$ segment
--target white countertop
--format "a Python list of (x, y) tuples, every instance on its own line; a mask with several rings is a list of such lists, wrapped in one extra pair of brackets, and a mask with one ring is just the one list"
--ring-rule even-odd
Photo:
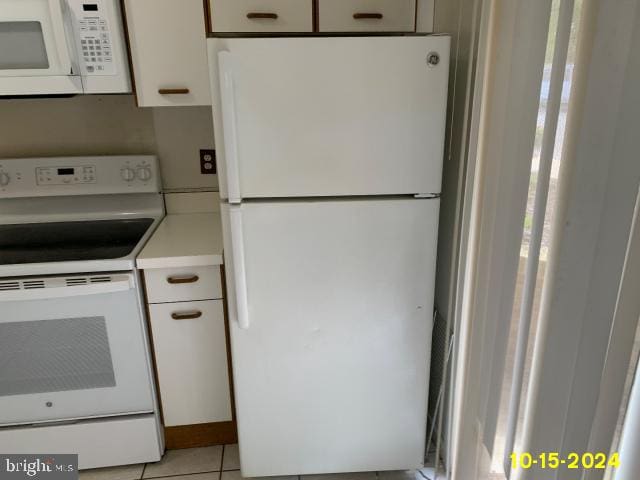
[(218, 265), (223, 264), (223, 247), (221, 222), (219, 213), (182, 213), (180, 214), (169, 214), (163, 220), (138, 256), (136, 262), (138, 268), (143, 269), (166, 268)]

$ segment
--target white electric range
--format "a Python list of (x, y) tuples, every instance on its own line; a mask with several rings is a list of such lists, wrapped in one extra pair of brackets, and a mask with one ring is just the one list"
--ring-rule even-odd
[(0, 160), (0, 451), (11, 453), (79, 453), (80, 469), (159, 460), (162, 449), (162, 438), (154, 386), (140, 277), (135, 268), (135, 257), (164, 215), (157, 160), (152, 156), (115, 156), (111, 157), (73, 157)]

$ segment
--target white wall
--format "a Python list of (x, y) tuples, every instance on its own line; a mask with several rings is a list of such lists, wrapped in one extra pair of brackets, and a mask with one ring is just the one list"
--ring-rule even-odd
[(435, 0), (434, 32), (452, 34), (448, 108), (447, 113), (447, 135), (445, 149), (438, 247), (438, 256), (436, 290), (436, 306), (445, 319), (449, 315), (450, 287), (453, 273), (452, 269), (453, 249), (456, 232), (455, 220), (458, 213), (458, 196), (461, 195), (459, 184), (460, 169), (465, 130), (465, 97), (468, 81), (471, 30), (473, 21), (472, 2), (461, 0)]
[(136, 108), (133, 96), (126, 95), (98, 96), (83, 95), (67, 98), (21, 99), (0, 99), (0, 158), (37, 156), (123, 154), (142, 153), (153, 153), (155, 149), (155, 136), (152, 120), (152, 111)]
[(213, 149), (214, 145), (212, 111), (210, 107), (179, 107), (175, 108), (153, 108), (153, 125), (155, 130), (156, 150), (161, 163), (164, 189), (175, 189), (204, 188), (218, 190), (217, 175), (204, 175), (200, 173), (199, 154), (199, 149)]
[[(447, 113), (447, 136), (445, 142), (445, 150), (439, 232), (435, 300), (435, 305), (443, 319), (435, 327), (439, 329), (446, 328), (447, 319), (451, 321), (450, 332), (453, 328), (453, 309), (455, 298), (452, 286), (456, 283), (457, 242), (459, 234), (457, 220), (460, 214), (464, 168), (463, 161), (465, 154), (464, 146), (466, 142), (467, 128), (467, 91), (471, 88), (469, 71), (474, 61), (472, 57), (472, 30), (475, 22), (473, 1), (463, 0), (435, 0), (433, 24), (435, 33), (451, 34), (451, 53), (448, 108)], [(450, 391), (447, 387), (444, 402), (443, 457), (449, 457), (447, 430), (450, 400), (449, 395)], [(439, 336), (445, 336), (444, 332), (436, 332)], [(453, 356), (449, 363), (449, 373), (453, 360)]]

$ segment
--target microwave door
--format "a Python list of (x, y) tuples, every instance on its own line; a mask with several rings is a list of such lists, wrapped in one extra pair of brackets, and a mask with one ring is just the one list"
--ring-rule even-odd
[(81, 77), (73, 72), (72, 63), (71, 45), (67, 37), (64, 0), (0, 0), (0, 95), (19, 95), (69, 93), (80, 93), (82, 90)]

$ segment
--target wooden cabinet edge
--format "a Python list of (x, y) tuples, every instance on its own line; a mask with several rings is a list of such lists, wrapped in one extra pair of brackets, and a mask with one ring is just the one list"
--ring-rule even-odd
[(132, 92), (136, 102), (136, 106), (140, 108), (136, 87), (136, 78), (134, 70), (134, 66), (133, 62), (131, 44), (127, 12), (127, 0), (120, 0), (121, 12), (123, 24), (124, 36), (130, 75), (131, 80)]
[(208, 34), (208, 33), (212, 32), (213, 26), (211, 14), (211, 5), (210, 0), (203, 0), (204, 15), (205, 25), (205, 38)]
[(166, 427), (164, 428), (165, 444), (167, 449), (178, 449), (200, 447), (215, 445), (237, 443), (237, 431), (235, 419), (231, 421)]
[(319, 32), (319, 0), (311, 0), (312, 2), (312, 32)]

